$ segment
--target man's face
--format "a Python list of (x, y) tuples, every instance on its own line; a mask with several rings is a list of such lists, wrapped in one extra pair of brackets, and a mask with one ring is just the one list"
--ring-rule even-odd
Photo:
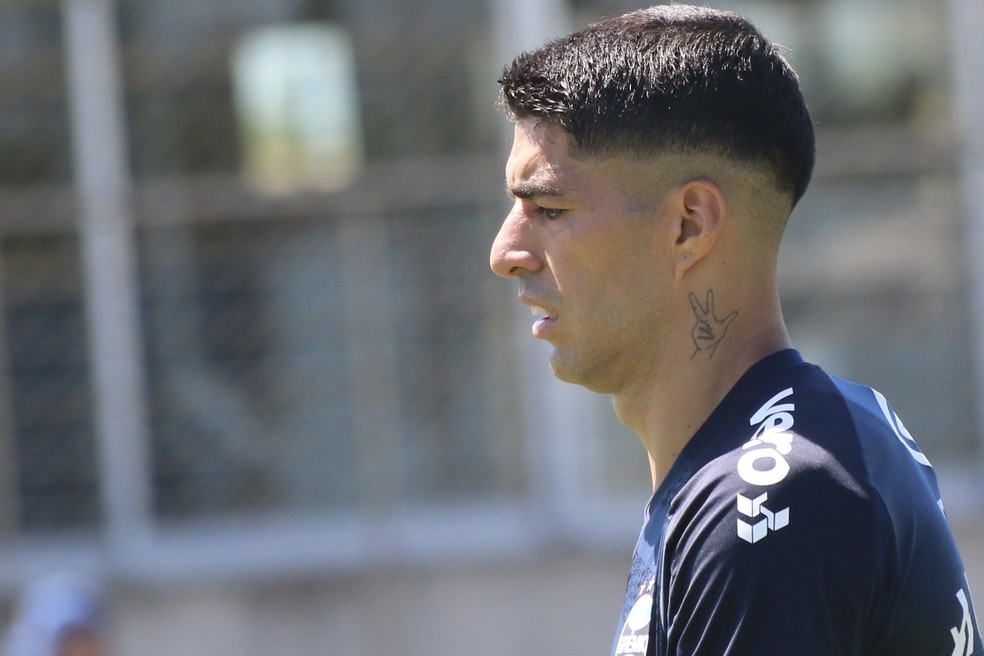
[(552, 343), (551, 367), (558, 378), (602, 392), (615, 393), (660, 361), (661, 333), (665, 328), (666, 287), (673, 274), (668, 264), (666, 218), (658, 201), (658, 192), (645, 183), (637, 165), (626, 159), (572, 158), (569, 149), (569, 136), (559, 128), (522, 120), (516, 124), (513, 148), (506, 166), (506, 184), (514, 203), (494, 242), (489, 263), (499, 276), (518, 279), (520, 301), (534, 308), (533, 336)]

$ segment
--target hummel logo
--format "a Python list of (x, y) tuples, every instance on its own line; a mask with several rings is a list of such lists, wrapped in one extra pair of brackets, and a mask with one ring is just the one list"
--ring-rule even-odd
[(762, 519), (752, 523), (746, 521), (740, 518), (737, 521), (737, 533), (740, 538), (753, 544), (766, 537), (769, 531), (776, 531), (788, 525), (789, 521), (789, 507), (775, 512), (771, 511), (762, 504), (768, 499), (767, 492), (753, 499), (746, 497), (739, 493), (737, 497), (737, 509), (740, 514), (753, 519), (762, 515)]

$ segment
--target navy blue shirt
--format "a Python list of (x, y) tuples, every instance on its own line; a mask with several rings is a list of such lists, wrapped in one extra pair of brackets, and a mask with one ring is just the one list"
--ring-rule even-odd
[(633, 559), (624, 606), (612, 651), (613, 656), (869, 656), (984, 656), (963, 565), (945, 518), (933, 469), (883, 396), (871, 389), (827, 375), (791, 349), (767, 357), (747, 372), (688, 443), (651, 500)]

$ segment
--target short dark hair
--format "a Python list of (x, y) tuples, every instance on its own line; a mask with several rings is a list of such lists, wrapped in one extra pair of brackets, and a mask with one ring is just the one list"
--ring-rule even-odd
[(646, 157), (666, 153), (710, 152), (738, 161), (764, 163), (773, 174), (778, 189), (790, 193), (794, 206), (804, 194), (811, 178), (815, 157), (813, 123), (799, 86), (798, 77), (779, 50), (745, 19), (730, 12), (684, 5), (665, 5), (644, 9), (598, 23), (516, 58), (499, 79), (501, 100), (514, 120), (535, 119), (558, 125), (572, 137), (574, 154), (609, 155), (621, 152)]

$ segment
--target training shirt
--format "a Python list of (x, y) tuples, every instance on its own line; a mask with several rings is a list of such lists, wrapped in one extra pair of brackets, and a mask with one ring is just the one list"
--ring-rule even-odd
[(964, 569), (946, 520), (932, 468), (884, 397), (874, 390), (826, 374), (790, 349), (771, 355), (749, 369), (684, 448), (650, 502), (633, 559), (625, 601), (612, 652), (613, 656), (871, 656), (984, 656)]

